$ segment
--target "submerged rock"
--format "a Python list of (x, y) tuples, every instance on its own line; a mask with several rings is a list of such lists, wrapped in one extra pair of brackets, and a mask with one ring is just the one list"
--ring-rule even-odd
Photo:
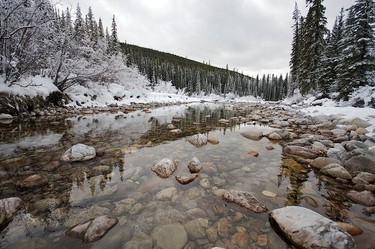
[(48, 183), (48, 179), (46, 177), (38, 175), (39, 174), (34, 174), (32, 175), (27, 177), (17, 182), (17, 186), (21, 187), (22, 188), (30, 188), (39, 187), (47, 184)]
[(359, 235), (363, 233), (363, 230), (360, 228), (354, 225), (349, 223), (341, 222), (336, 221), (336, 224), (341, 228), (346, 231), (351, 235), (354, 236)]
[(268, 210), (266, 206), (258, 201), (251, 193), (249, 193), (241, 191), (234, 190), (230, 190), (223, 194), (222, 198), (228, 202), (232, 202), (237, 204), (256, 213), (260, 213), (265, 212)]
[(209, 223), (208, 219), (202, 218), (198, 218), (188, 222), (185, 224), (185, 228), (190, 238), (194, 240), (195, 240), (207, 237), (206, 236), (206, 229), (210, 228), (209, 227)]
[(152, 238), (146, 234), (142, 232), (141, 232), (137, 234), (129, 241), (123, 246), (123, 249), (151, 249), (153, 245)]
[(182, 225), (178, 223), (171, 223), (173, 224), (162, 225), (155, 228), (152, 233), (152, 237), (153, 239), (160, 248), (167, 249), (183, 249), (188, 240), (188, 235), (183, 225)]
[(10, 220), (12, 220), (14, 216), (21, 207), (23, 203), (23, 202), (20, 198), (16, 197), (10, 197), (12, 198), (1, 199), (0, 202), (0, 228), (7, 224)]
[(94, 147), (89, 146), (82, 144), (76, 144), (67, 150), (63, 155), (61, 159), (64, 161), (70, 162), (79, 161), (84, 161), (89, 160), (95, 157), (96, 155), (96, 151)]
[(177, 168), (179, 163), (177, 162), (179, 161), (172, 161), (172, 160), (168, 158), (165, 158), (160, 161), (152, 166), (151, 170), (156, 173), (159, 177), (163, 178), (167, 178), (172, 175)]
[(79, 224), (68, 230), (65, 234), (68, 236), (76, 238), (81, 238), (84, 244), (85, 243), (90, 243), (98, 240), (102, 238), (112, 227), (118, 223), (118, 219), (106, 216), (100, 216), (91, 221), (84, 222), (83, 224)]
[(295, 206), (290, 206), (274, 210), (269, 213), (271, 222), (273, 222), (281, 231), (289, 241), (301, 248), (312, 249), (317, 249), (319, 248), (324, 249), (328, 248), (335, 249), (352, 249), (357, 247), (352, 236), (345, 231), (344, 231), (333, 221), (309, 209)]

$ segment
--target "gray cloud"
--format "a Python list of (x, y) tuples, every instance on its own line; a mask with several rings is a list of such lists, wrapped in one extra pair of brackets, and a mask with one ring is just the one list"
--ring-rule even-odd
[[(74, 0), (62, 0), (61, 3), (65, 6), (73, 6), (73, 15), (78, 1), (84, 14), (90, 5), (97, 19), (101, 17), (105, 25), (110, 28), (112, 14), (116, 15), (119, 37), (121, 41), (175, 54), (200, 61), (210, 61), (212, 65), (224, 67), (228, 64), (231, 69), (235, 67), (238, 71), (253, 75), (260, 73), (285, 73), (289, 71), (288, 65), (292, 38), (292, 13), (294, 9), (295, 0), (158, 0)], [(348, 7), (354, 4), (354, 0), (327, 0), (323, 2), (327, 8), (326, 12), (330, 27), (341, 7)], [(297, 0), (300, 9), (305, 15), (305, 0)]]

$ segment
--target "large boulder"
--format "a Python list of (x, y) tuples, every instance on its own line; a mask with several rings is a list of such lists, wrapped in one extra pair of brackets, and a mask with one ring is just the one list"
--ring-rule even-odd
[(333, 221), (309, 209), (295, 206), (290, 206), (274, 210), (269, 213), (270, 220), (285, 236), (289, 240), (299, 248), (312, 249), (349, 249), (356, 248), (355, 242), (352, 236), (342, 229)]
[(258, 201), (252, 194), (247, 192), (234, 190), (230, 190), (230, 191), (225, 192), (222, 197), (225, 201), (232, 202), (236, 204), (252, 211), (256, 213), (260, 213), (265, 212), (268, 210), (266, 206)]
[(12, 198), (1, 199), (0, 202), (0, 228), (1, 228), (5, 225), (11, 220), (12, 220), (14, 216), (21, 207), (23, 203), (23, 202), (20, 198), (16, 197), (10, 197)]
[(172, 175), (177, 168), (179, 163), (177, 162), (179, 161), (172, 161), (172, 160), (168, 158), (165, 158), (160, 161), (152, 166), (151, 170), (156, 173), (159, 177), (163, 178), (167, 178)]
[(95, 157), (96, 155), (96, 151), (94, 147), (89, 146), (82, 144), (78, 144), (74, 145), (66, 151), (63, 155), (61, 159), (64, 161), (70, 162), (79, 161), (84, 161), (89, 160)]

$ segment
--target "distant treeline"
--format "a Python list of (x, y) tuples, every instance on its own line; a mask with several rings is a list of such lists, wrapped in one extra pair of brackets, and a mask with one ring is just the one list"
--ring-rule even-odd
[(252, 96), (274, 101), (285, 98), (287, 93), (288, 75), (285, 76), (267, 75), (252, 77), (243, 74), (235, 70), (229, 70), (228, 65), (225, 69), (212, 66), (208, 63), (202, 63), (179, 56), (151, 49), (123, 43), (121, 45), (123, 50), (126, 55), (128, 66), (134, 65), (138, 67), (139, 71), (146, 76), (147, 76), (153, 86), (157, 84), (159, 80), (167, 81), (171, 81), (173, 85), (179, 89), (184, 89), (189, 93), (217, 94), (226, 96), (229, 94), (240, 96)]

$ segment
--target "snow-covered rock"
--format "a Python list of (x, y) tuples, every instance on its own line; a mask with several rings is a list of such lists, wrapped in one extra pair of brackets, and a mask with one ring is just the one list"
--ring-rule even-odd
[(309, 209), (295, 206), (289, 206), (283, 208), (272, 210), (269, 215), (271, 221), (277, 224), (277, 226), (288, 239), (301, 248), (312, 249), (324, 248), (339, 249), (349, 249), (356, 248), (355, 242), (352, 236), (342, 229), (333, 221)]
[(165, 158), (160, 161), (152, 166), (151, 170), (156, 173), (159, 177), (163, 178), (167, 178), (172, 175), (177, 168), (179, 163), (178, 161), (172, 161), (172, 160), (168, 158)]
[(84, 161), (89, 160), (95, 157), (96, 155), (96, 151), (94, 147), (89, 146), (82, 144), (76, 144), (67, 150), (63, 155), (61, 159), (64, 161), (72, 162), (77, 161)]

